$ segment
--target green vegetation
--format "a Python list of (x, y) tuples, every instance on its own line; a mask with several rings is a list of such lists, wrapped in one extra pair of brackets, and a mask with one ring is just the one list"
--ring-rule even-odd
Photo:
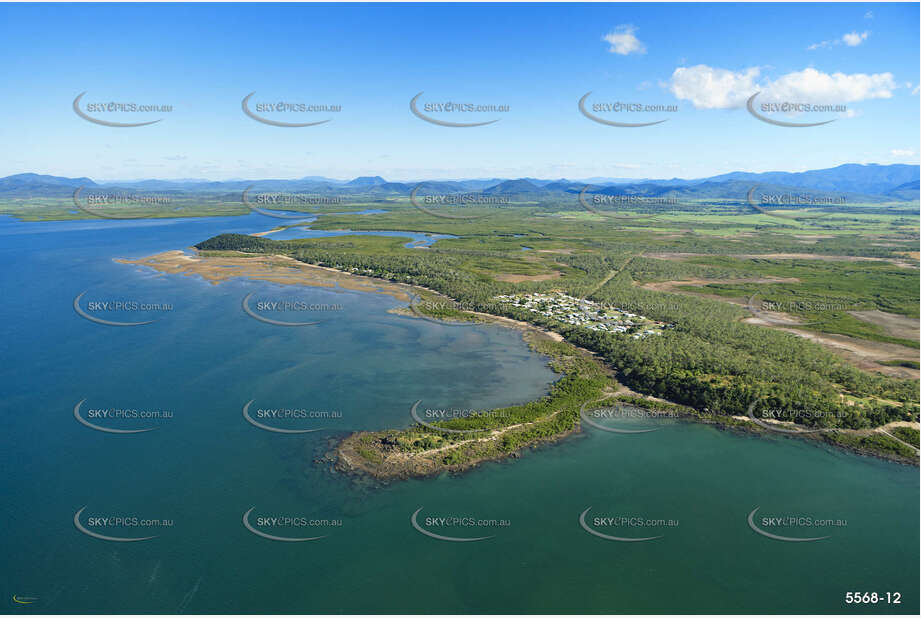
[(919, 436), (921, 433), (918, 429), (903, 426), (893, 428), (890, 432), (898, 438), (916, 447), (921, 446), (919, 443)]
[(480, 320), (474, 315), (457, 307), (456, 303), (446, 300), (444, 297), (426, 292), (421, 292), (417, 296), (410, 304), (410, 308), (413, 314), (420, 316), (438, 320), (468, 322), (476, 322)]
[(917, 455), (911, 448), (883, 434), (878, 433), (862, 434), (839, 432), (830, 432), (823, 435), (824, 439), (831, 444), (863, 452), (872, 452), (887, 455), (893, 455), (904, 458), (916, 459)]
[(364, 448), (360, 447), (355, 450), (358, 454), (367, 460), (372, 463), (378, 464), (383, 462), (383, 458), (380, 454), (373, 450), (369, 448)]
[(610, 402), (625, 404), (658, 412), (670, 412), (679, 415), (694, 415), (697, 413), (691, 408), (671, 403), (672, 402), (662, 401), (629, 395), (616, 395), (609, 400)]
[[(612, 386), (613, 382), (593, 360), (581, 357), (571, 345), (545, 340), (532, 341), (532, 347), (540, 353), (550, 356), (552, 369), (566, 375), (551, 387), (550, 393), (542, 399), (517, 406), (497, 409), (479, 414), (437, 422), (436, 427), (464, 431), (479, 430), (475, 434), (442, 432), (420, 425), (388, 436), (387, 441), (405, 451), (421, 451), (468, 442), (460, 448), (451, 451), (444, 463), (453, 465), (502, 453), (513, 452), (534, 441), (552, 438), (573, 429), (578, 422), (580, 406), (586, 401), (600, 398), (604, 388)], [(499, 439), (485, 443), (474, 441), (481, 437), (489, 436), (488, 432), (519, 425), (523, 426), (517, 430), (504, 432)]]
[(919, 361), (911, 360), (887, 360), (883, 361), (878, 361), (881, 365), (903, 367), (914, 369), (921, 369), (921, 364)]
[[(439, 241), (429, 249), (406, 249), (401, 239), (368, 236), (282, 241), (239, 235), (221, 235), (198, 245), (203, 250), (234, 250), (256, 253), (284, 253), (302, 261), (389, 280), (424, 286), (458, 301), (458, 307), (514, 318), (559, 332), (570, 342), (601, 355), (619, 374), (619, 379), (638, 392), (663, 398), (718, 416), (744, 415), (750, 402), (761, 399), (765, 406), (783, 411), (778, 418), (807, 424), (821, 421), (802, 418), (798, 410), (812, 409), (825, 426), (857, 429), (917, 418), (918, 382), (861, 371), (820, 346), (784, 332), (740, 321), (751, 313), (741, 307), (711, 299), (648, 290), (636, 285), (653, 271), (673, 273), (685, 264), (643, 256), (637, 233), (626, 233), (607, 222), (580, 224), (577, 237), (565, 237), (565, 228), (547, 229), (533, 225), (516, 237), (498, 228), (502, 214), (490, 218), (493, 233), (463, 233), (469, 227), (483, 226), (484, 222), (432, 222), (430, 227), (417, 221), (415, 228), (464, 236)], [(660, 336), (638, 339), (623, 334), (591, 331), (493, 301), (497, 295), (557, 290), (619, 307), (674, 325)], [(867, 282), (873, 277), (890, 278), (886, 284), (896, 300), (885, 306), (907, 311), (907, 298), (917, 290), (917, 270), (859, 261), (854, 281)], [(688, 266), (718, 273), (752, 271), (762, 266), (754, 260), (742, 260), (744, 269), (736, 271), (737, 262), (718, 257)], [(509, 281), (501, 279), (511, 261), (537, 275), (554, 275), (553, 279)], [(784, 265), (766, 259), (766, 267), (776, 272), (791, 268), (803, 279), (809, 279), (807, 264)], [(819, 273), (847, 275), (834, 269), (853, 264), (815, 260)], [(871, 303), (869, 283), (860, 284), (849, 300)], [(877, 251), (867, 245), (850, 242), (853, 251)], [(397, 227), (392, 213), (389, 221), (374, 223), (387, 228)], [(352, 217), (348, 224), (355, 227), (370, 219)], [(524, 419), (538, 410), (515, 410)], [(672, 240), (680, 245), (689, 241), (684, 238)], [(534, 251), (520, 251), (522, 243)]]
[[(238, 251), (247, 254), (284, 254), (304, 262), (425, 288), (411, 306), (416, 315), (453, 321), (479, 320), (472, 311), (523, 321), (561, 334), (566, 343), (539, 343), (564, 375), (545, 398), (530, 403), (435, 423), (439, 427), (476, 433), (456, 433), (418, 426), (406, 430), (363, 434), (358, 457), (384, 470), (394, 453), (435, 466), (460, 468), (477, 461), (510, 455), (526, 445), (563, 435), (578, 425), (578, 408), (587, 401), (663, 407), (704, 421), (758, 430), (745, 417), (752, 401), (772, 410), (773, 418), (833, 430), (811, 436), (846, 448), (917, 460), (904, 444), (870, 429), (895, 421), (918, 421), (918, 381), (861, 370), (829, 349), (783, 330), (746, 322), (752, 297), (760, 310), (788, 314), (799, 331), (850, 335), (870, 345), (895, 344), (917, 348), (918, 293), (917, 218), (908, 216), (907, 206), (866, 205), (810, 222), (785, 220), (754, 213), (738, 200), (685, 202), (656, 218), (624, 224), (565, 203), (518, 203), (502, 209), (463, 210), (462, 215), (489, 215), (475, 220), (447, 219), (423, 214), (398, 197), (376, 204), (387, 212), (364, 216), (329, 214), (312, 223), (312, 229), (397, 230), (454, 235), (424, 248), (406, 248), (404, 239), (369, 235), (279, 241), (242, 235), (220, 235), (198, 245), (203, 252)], [(537, 298), (557, 292), (628, 311), (668, 325), (659, 335), (637, 338), (630, 333), (593, 330), (553, 312), (548, 316), (502, 301), (502, 297)], [(602, 374), (609, 369), (633, 391), (673, 403), (639, 397), (611, 396), (612, 378)], [(897, 361), (879, 365), (917, 370), (915, 361)], [(572, 345), (592, 351), (596, 360), (579, 357)]]
[(821, 261), (813, 259), (744, 259), (729, 257), (697, 257), (686, 260), (688, 265), (706, 267), (724, 273), (724, 278), (766, 277), (791, 280), (782, 282), (758, 283), (710, 283), (695, 290), (726, 297), (748, 299), (755, 295), (756, 307), (788, 313), (806, 323), (809, 330), (847, 335), (868, 340), (918, 347), (918, 340), (888, 335), (881, 326), (859, 318), (849, 312), (877, 310), (917, 319), (919, 315), (919, 275), (917, 270), (877, 261)]
[[(79, 199), (81, 204), (91, 213), (76, 208), (72, 197), (14, 197), (0, 198), (0, 214), (8, 214), (25, 221), (96, 220), (113, 220), (103, 215), (122, 217), (127, 219), (140, 218), (156, 219), (165, 218), (228, 216), (242, 216), (253, 212), (242, 202), (242, 192), (231, 194), (194, 194), (162, 192), (151, 192), (157, 194), (167, 195), (168, 199), (165, 203), (125, 204), (114, 206), (89, 206), (84, 198)], [(351, 212), (377, 207), (377, 204), (358, 199), (339, 204), (302, 204), (286, 205), (284, 210), (304, 212), (305, 217), (317, 214)], [(267, 219), (267, 225), (284, 221), (280, 218), (273, 221)], [(93, 215), (93, 211), (99, 212), (101, 216)], [(128, 195), (135, 191), (127, 191)]]
[(580, 408), (586, 401), (603, 401), (605, 392), (616, 386), (616, 382), (597, 360), (568, 343), (553, 341), (546, 336), (531, 332), (527, 336), (533, 350), (550, 357), (551, 368), (565, 375), (551, 387), (549, 394), (536, 401), (459, 417), (419, 424), (401, 431), (362, 432), (352, 435), (344, 441), (339, 450), (356, 453), (370, 465), (349, 459), (350, 469), (357, 467), (382, 477), (422, 475), (437, 472), (445, 468), (461, 469), (485, 460), (506, 457), (536, 443), (557, 439), (578, 427)]

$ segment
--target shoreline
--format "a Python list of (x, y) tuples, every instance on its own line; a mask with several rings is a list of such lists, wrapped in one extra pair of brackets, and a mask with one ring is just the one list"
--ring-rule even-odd
[[(446, 324), (495, 324), (520, 331), (532, 350), (547, 357), (549, 364), (554, 365), (554, 356), (538, 350), (540, 342), (566, 347), (575, 355), (595, 365), (611, 381), (605, 391), (605, 399), (626, 396), (659, 403), (676, 409), (691, 410), (685, 406), (636, 392), (617, 381), (615, 372), (592, 352), (569, 343), (559, 333), (527, 322), (480, 312), (463, 311), (476, 319), (468, 321), (427, 316), (416, 311), (411, 303), (418, 290), (451, 301), (447, 296), (423, 286), (388, 281), (323, 266), (304, 263), (285, 255), (249, 254), (234, 252), (202, 252), (195, 249), (195, 256), (176, 250), (136, 259), (115, 259), (118, 263), (149, 267), (166, 274), (198, 275), (213, 285), (235, 278), (247, 278), (289, 285), (301, 285), (386, 294), (411, 306), (391, 308), (389, 313)], [(413, 428), (401, 430), (359, 431), (342, 438), (328, 456), (334, 456), (335, 470), (345, 473), (369, 476), (381, 481), (433, 476), (445, 471), (455, 473), (476, 467), (484, 462), (518, 458), (523, 450), (559, 441), (581, 431), (581, 418), (576, 417), (571, 427), (553, 434), (526, 440), (512, 451), (500, 453), (489, 451), (457, 463), (447, 463), (424, 457), (401, 455), (386, 461), (381, 449), (368, 450), (369, 439), (386, 442), (398, 434), (412, 432)], [(722, 429), (736, 429), (756, 433), (771, 433), (744, 417), (709, 415), (696, 412), (680, 414), (683, 419), (718, 425)], [(822, 432), (797, 436), (818, 439), (830, 446), (899, 463), (918, 466), (918, 459), (834, 441)], [(516, 426), (490, 432), (490, 438), (467, 441), (438, 452), (481, 446), (507, 434), (515, 434)], [(833, 432), (856, 437), (869, 433), (879, 435), (875, 428), (868, 430), (837, 430)], [(541, 417), (525, 425), (533, 426), (549, 419)], [(372, 454), (370, 459), (359, 454), (360, 449)], [(567, 372), (558, 371), (561, 380), (567, 377)]]
[[(477, 467), (486, 462), (520, 458), (523, 451), (558, 442), (581, 432), (580, 411), (587, 403), (610, 401), (626, 390), (617, 380), (612, 369), (607, 367), (589, 351), (552, 337), (528, 325), (521, 334), (533, 351), (544, 356), (553, 370), (562, 375), (542, 397), (527, 403), (490, 410), (505, 418), (513, 418), (525, 411), (539, 409), (540, 413), (526, 419), (492, 426), (487, 421), (484, 429), (459, 429), (468, 426), (471, 419), (475, 427), (484, 418), (462, 417), (449, 420), (456, 428), (417, 424), (401, 429), (387, 429), (379, 431), (357, 431), (343, 438), (327, 455), (327, 459), (335, 462), (334, 470), (351, 475), (385, 481), (437, 476), (443, 472), (460, 473)], [(500, 325), (518, 330), (522, 327), (510, 320)], [(569, 386), (590, 398), (571, 394)], [(473, 436), (457, 436), (471, 431), (476, 432)]]

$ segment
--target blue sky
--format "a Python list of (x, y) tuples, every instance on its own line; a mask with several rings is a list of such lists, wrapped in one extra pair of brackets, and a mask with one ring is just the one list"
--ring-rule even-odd
[[(0, 176), (24, 172), (111, 179), (160, 178), (293, 178), (316, 175), (344, 178), (371, 174), (391, 179), (506, 177), (699, 177), (733, 171), (801, 170), (829, 167), (843, 163), (917, 163), (919, 150), (919, 4), (823, 4), (412, 4), (0, 5), (0, 59), (4, 68), (0, 123)], [(759, 121), (745, 110), (745, 99), (760, 90), (764, 101), (846, 105), (846, 113), (806, 113), (771, 117), (796, 123), (837, 119), (822, 127), (786, 128)], [(173, 105), (169, 113), (94, 114), (99, 118), (125, 123), (164, 118), (153, 126), (115, 129), (82, 120), (72, 111), (73, 98), (86, 90), (82, 103), (114, 101)], [(257, 122), (242, 113), (241, 99), (255, 90), (253, 101), (341, 105), (341, 112), (261, 114), (288, 123), (334, 118), (314, 127), (280, 128)], [(509, 112), (429, 114), (438, 119), (460, 122), (502, 118), (489, 126), (455, 129), (426, 122), (411, 114), (408, 101), (422, 90), (420, 101), (507, 105)], [(621, 128), (595, 123), (578, 112), (578, 100), (591, 90), (589, 104), (605, 102), (676, 105), (677, 112), (596, 114), (618, 122), (668, 121), (651, 127)]]

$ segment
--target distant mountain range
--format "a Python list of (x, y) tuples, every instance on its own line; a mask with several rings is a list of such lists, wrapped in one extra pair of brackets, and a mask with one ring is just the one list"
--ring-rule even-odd
[(921, 170), (918, 165), (845, 164), (838, 167), (800, 172), (734, 172), (701, 179), (642, 179), (596, 178), (579, 180), (526, 178), (425, 181), (421, 182), (390, 182), (379, 176), (363, 176), (347, 181), (311, 176), (291, 180), (267, 179), (212, 181), (196, 179), (112, 181), (98, 184), (89, 178), (72, 178), (26, 173), (0, 178), (0, 197), (19, 198), (68, 197), (79, 187), (90, 190), (150, 192), (219, 197), (225, 194), (240, 193), (249, 187), (255, 192), (306, 192), (344, 196), (351, 195), (381, 198), (409, 195), (417, 186), (423, 194), (477, 192), (492, 195), (513, 195), (540, 201), (580, 192), (590, 183), (589, 193), (692, 199), (729, 199), (744, 196), (751, 187), (757, 184), (760, 192), (808, 191), (815, 196), (830, 194), (847, 197), (852, 202), (915, 201), (919, 200), (919, 178)]

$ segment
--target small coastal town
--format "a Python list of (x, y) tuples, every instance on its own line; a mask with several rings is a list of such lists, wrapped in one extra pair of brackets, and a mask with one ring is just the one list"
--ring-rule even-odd
[(589, 300), (576, 298), (560, 292), (552, 293), (536, 293), (512, 295), (500, 295), (494, 298), (497, 302), (506, 303), (569, 324), (597, 331), (629, 334), (638, 339), (653, 335), (660, 335), (669, 324), (652, 320), (643, 316), (612, 306), (605, 305)]

